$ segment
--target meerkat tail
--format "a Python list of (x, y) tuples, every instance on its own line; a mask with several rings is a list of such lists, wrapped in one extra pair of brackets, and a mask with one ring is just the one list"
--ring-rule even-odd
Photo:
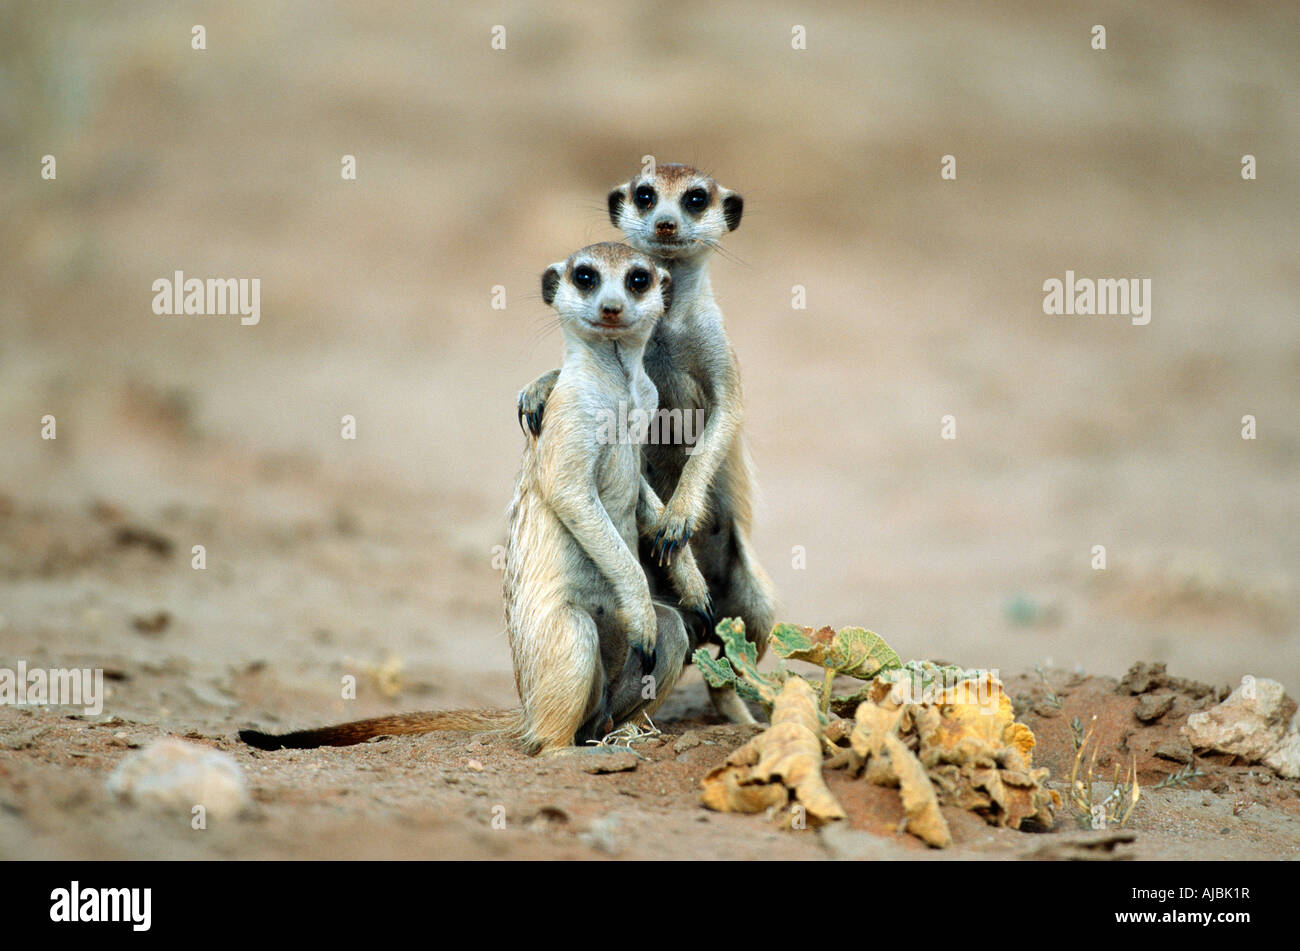
[(461, 711), (412, 713), (384, 716), (313, 729), (275, 735), (252, 730), (239, 731), (239, 738), (248, 745), (265, 750), (290, 749), (308, 749), (326, 746), (345, 746), (358, 744), (378, 736), (412, 735), (440, 731), (488, 732), (514, 730), (522, 724), (522, 710), (516, 709), (503, 711)]

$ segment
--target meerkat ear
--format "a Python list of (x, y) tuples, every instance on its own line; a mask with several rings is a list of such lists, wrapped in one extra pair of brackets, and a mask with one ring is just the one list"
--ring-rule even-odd
[(548, 306), (552, 304), (564, 269), (564, 262), (549, 266), (541, 277), (542, 298)]
[(743, 197), (737, 193), (727, 190), (723, 190), (722, 207), (726, 224), (729, 231), (733, 231), (738, 228), (743, 212)]
[(626, 186), (624, 185), (610, 191), (607, 198), (609, 215), (612, 224), (616, 227), (620, 227), (620, 221), (622, 205), (626, 197)]
[(673, 286), (671, 274), (665, 268), (659, 268), (657, 272), (664, 309), (665, 314), (670, 309), (673, 297)]

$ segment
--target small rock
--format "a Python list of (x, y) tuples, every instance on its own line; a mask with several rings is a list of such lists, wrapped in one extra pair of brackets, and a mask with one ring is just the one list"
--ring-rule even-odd
[(118, 546), (127, 547), (135, 546), (145, 548), (157, 556), (165, 558), (169, 556), (173, 549), (173, 543), (171, 539), (147, 527), (126, 525), (118, 528), (114, 534), (114, 541)]
[(1153, 663), (1137, 662), (1129, 670), (1121, 681), (1119, 686), (1129, 693), (1134, 695), (1143, 694), (1155, 687), (1164, 685), (1167, 678), (1166, 667), (1165, 663)]
[(7, 749), (16, 750), (20, 750), (30, 748), (35, 745), (35, 739), (45, 730), (41, 729), (23, 731), (5, 740), (2, 745)]
[(1272, 769), (1280, 776), (1287, 779), (1300, 779), (1300, 732), (1293, 731), (1285, 736), (1281, 742), (1269, 753), (1265, 757), (1263, 762)]
[(480, 772), (484, 770), (483, 764), (478, 759), (470, 759), (466, 764), (469, 769)]
[(1190, 743), (1183, 739), (1159, 745), (1154, 752), (1155, 757), (1183, 764), (1192, 763), (1193, 751)]
[(603, 774), (635, 770), (639, 761), (635, 753), (619, 751), (606, 754), (594, 755), (581, 755), (574, 758), (584, 772), (592, 774)]
[(605, 854), (613, 854), (617, 851), (617, 847), (614, 833), (619, 824), (619, 820), (612, 816), (606, 816), (593, 822), (586, 831), (579, 834), (579, 839), (586, 844)]
[(1021, 855), (1021, 859), (1040, 861), (1097, 861), (1132, 860), (1135, 856), (1131, 847), (1136, 841), (1136, 833), (1120, 830), (1052, 836), (1047, 843)]
[(824, 848), (833, 859), (852, 861), (874, 861), (890, 859), (890, 847), (886, 840), (864, 831), (852, 829), (842, 822), (834, 822), (817, 828), (817, 833)]
[(162, 633), (169, 625), (171, 621), (171, 614), (163, 609), (148, 615), (141, 615), (133, 618), (133, 626), (138, 632), (148, 635), (156, 635)]
[(1285, 695), (1282, 685), (1274, 680), (1263, 678), (1244, 678), (1242, 684), (1222, 703), (1206, 712), (1190, 714), (1182, 731), (1195, 748), (1213, 750), (1238, 756), (1250, 763), (1260, 762), (1281, 744), (1291, 717), (1296, 713), (1296, 703)]
[(155, 741), (142, 751), (129, 755), (110, 776), (107, 785), (109, 792), (133, 803), (163, 809), (189, 812), (197, 805), (202, 805), (210, 818), (232, 817), (247, 805), (249, 798), (242, 773), (234, 759), (222, 752), (169, 737)]
[(1144, 693), (1140, 698), (1135, 713), (1136, 718), (1145, 723), (1151, 723), (1161, 718), (1172, 708), (1175, 698), (1172, 692)]
[(679, 754), (698, 746), (702, 743), (702, 737), (695, 731), (688, 731), (680, 736), (673, 744), (673, 748), (674, 752)]

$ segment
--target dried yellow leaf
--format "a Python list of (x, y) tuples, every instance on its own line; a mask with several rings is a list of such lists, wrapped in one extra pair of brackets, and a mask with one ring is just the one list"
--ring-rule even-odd
[(705, 806), (716, 811), (751, 813), (797, 801), (814, 824), (844, 818), (846, 814), (825, 784), (822, 774), (821, 726), (817, 711), (817, 698), (809, 684), (801, 678), (790, 677), (773, 703), (772, 726), (732, 753), (722, 765), (710, 771), (702, 782), (702, 801)]

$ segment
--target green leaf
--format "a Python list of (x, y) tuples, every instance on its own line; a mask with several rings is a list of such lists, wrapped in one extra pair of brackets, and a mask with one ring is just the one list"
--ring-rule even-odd
[(725, 656), (714, 659), (705, 648), (698, 648), (692, 656), (693, 662), (709, 685), (715, 687), (721, 687), (736, 683), (737, 679), (735, 674)]
[(845, 627), (838, 631), (832, 644), (828, 660), (837, 672), (861, 679), (871, 679), (883, 670), (901, 667), (901, 657), (878, 635), (861, 627)]
[(726, 618), (719, 622), (715, 631), (723, 646), (722, 654), (714, 661), (702, 647), (694, 653), (693, 660), (711, 686), (733, 685), (740, 697), (771, 706), (785, 677), (778, 671), (773, 677), (758, 671), (758, 653), (756, 645), (746, 638), (743, 620), (735, 618)]
[(900, 667), (902, 662), (897, 654), (881, 637), (861, 627), (846, 627), (836, 631), (828, 627), (816, 629), (788, 624), (774, 626), (769, 643), (780, 657), (811, 663), (858, 679), (869, 680), (884, 670)]

